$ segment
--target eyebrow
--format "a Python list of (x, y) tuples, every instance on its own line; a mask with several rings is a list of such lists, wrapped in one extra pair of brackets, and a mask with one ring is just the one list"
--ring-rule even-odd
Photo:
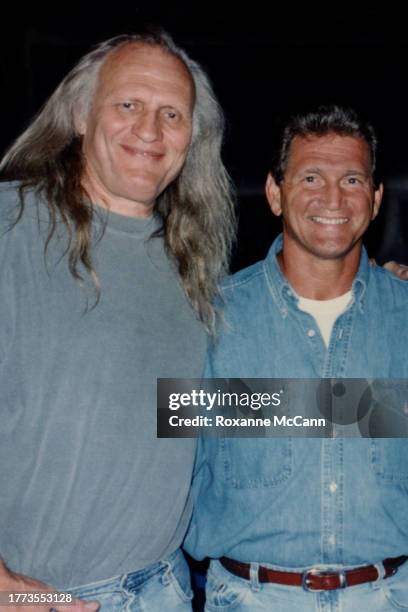
[(366, 177), (371, 175), (371, 174), (360, 170), (356, 170), (350, 169), (351, 170), (346, 170), (345, 175), (357, 175)]
[[(371, 176), (370, 175), (370, 173), (359, 170), (353, 169), (348, 169), (344, 171), (344, 176), (357, 175), (367, 177)], [(324, 172), (324, 168), (318, 167), (310, 167), (302, 169), (296, 174), (303, 174), (314, 173), (319, 174), (322, 172)]]
[[(106, 94), (108, 96), (123, 96), (132, 97), (136, 98), (144, 96), (147, 88), (142, 85), (137, 84), (133, 83), (123, 83), (119, 86), (109, 87)], [(178, 95), (177, 92), (171, 91), (166, 93), (166, 98), (176, 101), (180, 100), (183, 96)], [(146, 95), (150, 95), (148, 91)]]
[(309, 167), (307, 168), (301, 169), (299, 172), (299, 174), (308, 173), (317, 173), (321, 172), (321, 168), (315, 167)]

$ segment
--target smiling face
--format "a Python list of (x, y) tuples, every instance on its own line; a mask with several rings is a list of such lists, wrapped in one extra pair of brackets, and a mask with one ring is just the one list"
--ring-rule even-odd
[(82, 180), (83, 185), (94, 202), (126, 216), (145, 217), (150, 215), (157, 198), (170, 183), (179, 175), (185, 160), (191, 140), (194, 97), (194, 86), (188, 70), (179, 59), (158, 47), (139, 43), (131, 43), (112, 52), (107, 58), (101, 68), (90, 111), (85, 120), (78, 121), (78, 131), (83, 137), (83, 151), (85, 158), (85, 173)]
[(382, 185), (376, 190), (373, 185), (369, 147), (363, 139), (330, 133), (324, 136), (294, 137), (290, 147), (287, 167), (282, 183), (278, 186), (271, 175), (268, 176), (266, 188), (267, 197), (274, 214), (283, 216), (284, 239), (284, 248), (292, 249), (292, 253), (299, 252), (306, 253), (318, 259), (339, 259), (347, 257), (351, 253), (359, 255), (363, 235), (372, 219), (377, 215), (382, 198)]

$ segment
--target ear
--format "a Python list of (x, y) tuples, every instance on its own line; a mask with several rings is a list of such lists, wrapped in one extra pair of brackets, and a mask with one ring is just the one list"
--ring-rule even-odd
[(74, 122), (76, 134), (81, 136), (85, 135), (86, 131), (87, 124), (85, 118), (85, 113), (84, 113), (82, 108), (80, 108), (78, 104), (74, 109)]
[(269, 173), (266, 181), (265, 190), (266, 196), (270, 207), (272, 211), (276, 216), (280, 216), (282, 214), (281, 201), (281, 191), (279, 186), (276, 182), (271, 173)]
[(379, 211), (382, 200), (383, 194), (383, 185), (382, 182), (374, 192), (374, 198), (372, 215), (371, 220), (374, 220), (377, 215)]

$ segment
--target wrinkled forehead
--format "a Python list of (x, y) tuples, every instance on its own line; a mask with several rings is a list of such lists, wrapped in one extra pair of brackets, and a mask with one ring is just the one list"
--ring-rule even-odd
[(105, 92), (136, 80), (140, 83), (150, 80), (162, 81), (164, 86), (172, 84), (180, 91), (180, 95), (190, 97), (193, 104), (195, 91), (194, 82), (191, 74), (185, 63), (178, 57), (169, 51), (157, 45), (143, 42), (126, 43), (111, 51), (106, 57), (99, 71), (96, 90)]
[(289, 148), (286, 168), (289, 170), (300, 165), (319, 164), (330, 166), (330, 165), (355, 166), (365, 170), (370, 175), (372, 168), (371, 151), (369, 145), (364, 138), (357, 136), (345, 135), (332, 132), (324, 135), (311, 134), (301, 135), (296, 135), (292, 140)]

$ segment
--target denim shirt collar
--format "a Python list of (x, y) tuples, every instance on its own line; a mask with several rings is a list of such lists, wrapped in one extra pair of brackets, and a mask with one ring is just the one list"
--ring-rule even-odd
[[(282, 273), (276, 256), (282, 251), (283, 245), (283, 234), (280, 234), (274, 241), (264, 262), (264, 269), (269, 289), (274, 300), (283, 318), (287, 316), (289, 308), (297, 307), (299, 298), (296, 293)], [(366, 250), (363, 246), (358, 271), (352, 283), (352, 293), (353, 297), (352, 304), (357, 303), (359, 308), (362, 313), (364, 312), (364, 297), (366, 290), (370, 272), (370, 265)]]

